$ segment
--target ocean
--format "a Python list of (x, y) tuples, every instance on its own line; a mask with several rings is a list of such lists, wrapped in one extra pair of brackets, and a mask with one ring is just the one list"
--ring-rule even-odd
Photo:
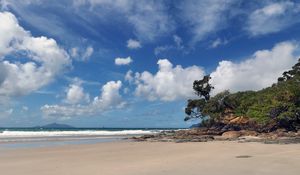
[(39, 147), (44, 147), (65, 145), (72, 144), (89, 144), (105, 142), (112, 142), (126, 140), (126, 138), (148, 134), (155, 134), (165, 130), (178, 130), (173, 128), (81, 128), (63, 129), (25, 128), (0, 128), (0, 149), (14, 149), (18, 148)]

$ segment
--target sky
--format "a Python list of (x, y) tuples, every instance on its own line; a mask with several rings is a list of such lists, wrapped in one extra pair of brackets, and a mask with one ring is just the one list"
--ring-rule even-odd
[(248, 90), (258, 90), (272, 85), (282, 73), (296, 63), (300, 55), (300, 1), (258, 0), (246, 1), (238, 0), (92, 0), (0, 0), (0, 127), (36, 126), (54, 122), (64, 123), (79, 127), (187, 127), (197, 121), (184, 122), (184, 109), (188, 99), (197, 98), (192, 88), (192, 81), (202, 79), (203, 75), (211, 74), (211, 84), (215, 87), (211, 95), (227, 90), (234, 92)]

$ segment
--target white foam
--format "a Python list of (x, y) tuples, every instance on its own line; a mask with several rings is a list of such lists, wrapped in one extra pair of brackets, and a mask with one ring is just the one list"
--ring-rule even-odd
[(113, 131), (106, 131), (90, 130), (86, 130), (84, 131), (4, 131), (1, 133), (0, 134), (0, 138), (4, 138), (21, 137), (46, 137), (65, 136), (114, 136), (121, 135), (119, 136), (134, 135), (153, 134), (158, 132), (160, 131), (140, 130), (133, 130)]

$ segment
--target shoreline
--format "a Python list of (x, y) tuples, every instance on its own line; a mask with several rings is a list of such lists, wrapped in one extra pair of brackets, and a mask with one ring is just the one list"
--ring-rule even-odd
[(1, 173), (8, 175), (23, 174), (40, 175), (73, 174), (71, 175), (88, 174), (119, 175), (146, 175), (153, 174), (157, 175), (208, 174), (212, 175), (216, 174), (231, 174), (235, 175), (242, 174), (246, 175), (257, 174), (263, 175), (265, 174), (282, 175), (280, 174), (292, 175), (297, 174), (300, 170), (299, 164), (300, 158), (300, 147), (296, 144), (280, 145), (276, 144), (248, 143), (238, 143), (234, 141), (222, 141), (194, 143), (152, 142), (126, 142), (113, 142), (78, 145), (67, 145), (54, 147), (38, 148), (31, 148), (12, 150), (1, 150), (0, 163)]

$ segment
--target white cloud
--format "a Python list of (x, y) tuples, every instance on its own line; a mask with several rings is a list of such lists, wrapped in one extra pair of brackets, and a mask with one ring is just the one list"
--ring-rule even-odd
[(30, 109), (26, 106), (22, 106), (22, 111), (28, 111)]
[(174, 27), (174, 22), (168, 13), (168, 8), (163, 1), (147, 0), (149, 1), (131, 0), (78, 0), (74, 2), (74, 6), (78, 8), (82, 7), (83, 8), (90, 7), (89, 9), (94, 12), (97, 16), (103, 20), (107, 20), (107, 16), (110, 19), (112, 15), (117, 16), (119, 15), (119, 19), (126, 20), (134, 29), (134, 33), (140, 41), (147, 42), (151, 42), (155, 40), (159, 37), (171, 31), (173, 31)]
[(193, 80), (200, 79), (204, 76), (204, 72), (201, 68), (196, 66), (192, 66), (185, 68), (179, 65), (174, 67), (167, 59), (162, 59), (157, 62), (158, 66), (159, 64), (159, 69), (157, 73), (153, 74), (146, 71), (142, 73), (135, 73), (135, 76), (130, 78), (130, 72), (127, 77), (127, 80), (133, 79), (136, 85), (135, 94), (138, 96), (142, 96), (150, 100), (155, 100), (170, 101), (192, 97), (195, 95), (192, 89)]
[(7, 75), (7, 71), (5, 66), (2, 64), (0, 64), (0, 87), (1, 85), (5, 79)]
[(132, 49), (137, 49), (142, 47), (140, 42), (136, 40), (130, 39), (127, 41), (127, 48)]
[(225, 45), (229, 42), (225, 39), (223, 40), (220, 38), (218, 38), (212, 42), (210, 47), (212, 48), (216, 48), (222, 45)]
[(14, 110), (15, 109), (9, 108), (10, 109), (3, 108), (1, 105), (0, 110), (0, 119), (6, 118), (11, 116), (13, 114)]
[(132, 72), (134, 71), (131, 70), (127, 71), (127, 72), (125, 76), (125, 80), (131, 83), (134, 79), (132, 75), (134, 73)]
[(89, 60), (89, 59), (92, 55), (94, 51), (94, 50), (92, 46), (89, 46), (84, 50), (77, 47), (73, 47), (70, 51), (70, 55), (74, 58), (79, 61), (85, 61)]
[(88, 80), (83, 80), (77, 77), (74, 77), (64, 76), (65, 79), (70, 82), (69, 84), (85, 85), (92, 86), (100, 86), (101, 84), (100, 82)]
[(176, 48), (172, 45), (163, 45), (165, 46), (161, 46), (155, 47), (154, 52), (155, 55), (157, 56), (162, 53), (169, 51), (173, 49), (174, 49)]
[[(15, 0), (0, 0), (0, 10), (2, 7), (2, 11), (10, 11), (17, 15), (20, 20), (33, 28), (47, 36), (51, 36), (55, 38), (62, 38), (63, 37), (62, 42), (69, 43), (78, 43), (78, 42), (82, 43), (82, 37), (79, 36), (79, 32), (70, 27), (69, 24), (65, 22), (66, 18), (71, 14), (69, 13), (74, 13), (74, 9), (70, 9), (71, 5), (71, 1), (62, 1), (54, 0), (50, 1), (36, 0), (21, 0), (23, 1)], [(45, 13), (50, 9), (55, 9), (58, 11), (63, 11), (63, 14), (53, 13)], [(81, 27), (83, 27), (90, 33), (96, 34), (96, 32), (90, 29), (89, 25), (85, 25)], [(80, 18), (74, 18), (78, 24)], [(44, 13), (40, 13), (40, 9), (43, 9)], [(73, 19), (67, 19), (72, 21)]]
[(120, 94), (119, 95), (119, 91), (122, 86), (122, 82), (120, 81), (109, 81), (111, 82), (107, 82), (104, 86), (103, 84), (101, 96), (97, 97), (94, 98), (93, 105), (95, 105), (104, 109), (112, 108), (116, 105), (120, 105), (122, 102), (122, 98)]
[(182, 43), (182, 38), (177, 35), (173, 35), (173, 39), (177, 48), (182, 49), (183, 48)]
[[(71, 65), (71, 61), (66, 51), (59, 47), (54, 39), (50, 39), (43, 36), (39, 37), (33, 37), (29, 32), (24, 30), (19, 24), (15, 16), (9, 12), (0, 12), (0, 65), (1, 69), (0, 82), (0, 96), (14, 96), (25, 95), (37, 90), (53, 81), (55, 77), (61, 74), (65, 69)], [(22, 61), (12, 61), (8, 55), (13, 55), (17, 58), (22, 58)]]
[[(251, 56), (238, 63), (235, 63), (231, 61), (221, 61), (216, 69), (211, 74), (211, 83), (215, 88), (212, 93), (213, 95), (224, 90), (229, 90), (233, 92), (248, 90), (258, 90), (270, 86), (277, 81), (277, 78), (280, 77), (283, 72), (290, 69), (297, 61), (298, 55), (295, 53), (300, 51), (297, 44), (293, 42), (283, 42), (276, 44), (271, 50), (261, 50), (257, 51)], [(133, 73), (132, 71), (128, 71), (124, 79), (136, 85), (135, 94), (146, 98), (149, 100), (153, 100), (172, 101), (178, 99), (185, 99), (193, 97), (194, 95), (192, 88), (192, 84), (194, 80), (202, 79), (205, 74), (202, 68), (197, 66), (193, 66), (185, 68), (179, 65), (174, 67), (168, 60), (164, 59), (158, 61), (159, 69), (155, 74), (145, 71), (142, 73)]]
[(111, 81), (109, 82), (108, 82), (104, 85), (102, 87), (100, 96), (96, 97), (89, 103), (85, 105), (78, 104), (76, 105), (48, 105), (48, 104), (41, 107), (41, 111), (42, 111), (45, 117), (55, 117), (68, 119), (69, 118), (77, 116), (92, 116), (103, 113), (105, 111), (116, 108), (120, 108), (124, 106), (125, 104), (119, 92), (122, 86), (122, 82), (120, 81)]
[(66, 97), (65, 102), (71, 104), (78, 104), (84, 102), (89, 102), (90, 98), (89, 99), (89, 94), (84, 92), (84, 90), (79, 83), (75, 84), (70, 84), (67, 90), (66, 91)]
[(278, 77), (285, 71), (288, 70), (296, 63), (297, 59), (295, 52), (298, 48), (297, 44), (290, 42), (283, 42), (276, 45), (270, 50), (261, 50), (257, 51), (250, 57), (239, 63), (235, 63), (231, 61), (221, 61), (215, 71), (211, 73), (211, 83), (215, 88), (214, 93), (220, 92), (228, 89), (233, 92), (247, 90), (258, 90), (269, 86), (276, 82)]
[(120, 57), (116, 58), (115, 59), (115, 64), (118, 65), (129, 65), (132, 61), (133, 63), (133, 61), (130, 56), (126, 58), (118, 58)]
[(9, 115), (11, 115), (12, 114), (14, 110), (12, 108), (8, 110), (5, 112)]
[(177, 35), (173, 35), (173, 40), (174, 44), (165, 45), (156, 47), (154, 50), (154, 54), (157, 56), (162, 53), (163, 53), (174, 50), (183, 50), (185, 48), (183, 44), (182, 38)]
[(227, 21), (229, 17), (227, 13), (230, 9), (235, 0), (222, 0), (224, 1), (216, 0), (209, 0), (211, 1), (203, 0), (188, 0), (180, 3), (180, 7), (182, 16), (182, 20), (186, 22), (194, 36), (192, 42), (194, 43), (200, 41), (204, 39), (209, 35), (213, 34), (220, 30), (225, 28), (227, 24)]
[(86, 50), (83, 55), (83, 59), (85, 60), (89, 58), (93, 53), (94, 51), (93, 47), (90, 46), (86, 48)]
[(252, 36), (266, 34), (278, 32), (293, 25), (293, 24), (298, 23), (300, 22), (300, 4), (289, 1), (283, 1), (281, 2), (277, 2), (268, 4), (265, 6), (261, 8), (254, 11), (249, 15), (247, 24), (246, 29)]

